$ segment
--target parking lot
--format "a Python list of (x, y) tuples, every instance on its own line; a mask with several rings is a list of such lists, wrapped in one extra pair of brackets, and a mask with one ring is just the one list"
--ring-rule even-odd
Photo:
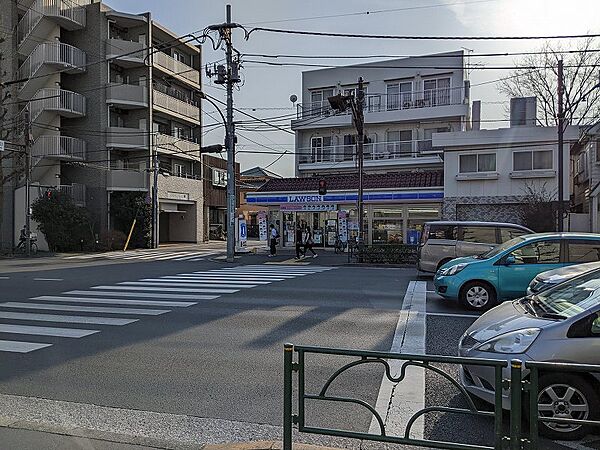
[[(459, 341), (461, 336), (480, 314), (476, 312), (464, 310), (456, 301), (445, 299), (436, 294), (433, 286), (432, 277), (420, 275), (417, 279), (427, 282), (426, 319), (426, 354), (435, 354), (448, 356), (456, 356)], [(480, 417), (460, 416), (449, 414), (434, 414), (429, 415), (425, 423), (425, 438), (433, 440), (455, 441), (472, 444), (487, 445), (492, 445), (494, 434), (492, 420)], [(450, 406), (467, 407), (464, 399), (455, 387), (449, 382), (438, 375), (428, 372), (425, 376), (425, 407), (436, 406)], [(600, 449), (600, 436), (589, 436), (583, 440), (568, 442), (564, 441), (556, 442), (545, 440), (542, 448), (553, 449)], [(448, 364), (441, 366), (447, 374), (458, 380), (457, 366)], [(505, 411), (504, 418), (504, 424), (507, 428), (509, 424), (509, 415)], [(476, 402), (477, 408), (488, 408), (483, 402)]]

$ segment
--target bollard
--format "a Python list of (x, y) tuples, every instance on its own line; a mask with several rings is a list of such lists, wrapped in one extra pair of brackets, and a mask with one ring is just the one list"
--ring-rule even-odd
[(511, 360), (510, 365), (510, 450), (521, 450), (521, 399), (522, 391), (521, 387), (522, 381), (522, 362), (519, 360)]
[(293, 355), (293, 345), (288, 343), (284, 344), (284, 400), (283, 423), (283, 450), (292, 450), (292, 377)]

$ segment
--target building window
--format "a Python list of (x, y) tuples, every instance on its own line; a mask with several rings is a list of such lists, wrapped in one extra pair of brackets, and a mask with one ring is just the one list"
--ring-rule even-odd
[(333, 87), (328, 89), (324, 89), (316, 90), (311, 91), (311, 103), (309, 108), (308, 115), (313, 116), (319, 116), (330, 110), (328, 102), (328, 97), (334, 96), (334, 91)]
[(403, 130), (399, 131), (387, 131), (387, 141), (386, 148), (389, 159), (403, 156), (412, 156), (413, 148), (412, 138), (413, 134), (412, 130)]
[(516, 171), (541, 170), (550, 170), (553, 166), (553, 150), (544, 150), (542, 151), (519, 151), (513, 152), (513, 170)]
[(311, 140), (311, 154), (309, 158), (311, 162), (317, 162), (330, 161), (332, 152), (332, 140), (331, 136), (327, 137), (313, 137)]
[(406, 82), (392, 83), (387, 85), (387, 110), (407, 109), (412, 107), (412, 84), (411, 80)]
[(213, 167), (212, 172), (212, 185), (218, 187), (226, 187), (227, 185), (227, 170), (215, 169)]
[(447, 78), (441, 78), (424, 80), (423, 87), (423, 94), (424, 106), (450, 105), (450, 94), (451, 80), (448, 76)]
[(173, 163), (173, 173), (175, 176), (182, 177), (184, 174), (184, 168), (183, 164), (177, 163)]
[(600, 162), (600, 139), (599, 139), (595, 141), (596, 158), (596, 162)]
[(481, 153), (479, 154), (468, 154), (459, 156), (459, 173), (465, 173), (490, 172), (496, 172), (496, 153)]

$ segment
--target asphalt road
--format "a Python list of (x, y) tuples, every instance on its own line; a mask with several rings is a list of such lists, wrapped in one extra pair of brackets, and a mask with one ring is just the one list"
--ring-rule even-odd
[[(319, 266), (317, 260), (301, 266), (270, 264), (262, 256), (247, 256), (237, 268), (213, 260), (191, 261), (150, 261), (63, 268), (52, 270), (3, 273), (0, 282), (0, 343), (9, 351), (0, 351), (0, 393), (86, 404), (272, 426), (280, 426), (282, 414), (282, 363), (284, 343), (389, 351), (408, 281), (415, 276), (411, 269), (336, 267)], [(333, 387), (333, 393), (350, 392), (374, 404), (382, 378), (378, 369), (359, 369), (350, 376), (342, 376)], [(356, 430), (368, 430), (371, 416), (363, 410), (347, 407), (320, 406), (310, 411), (309, 419), (330, 426), (350, 424)], [(310, 360), (306, 375), (308, 389), (318, 389), (330, 375), (346, 361), (340, 358), (314, 358)], [(113, 308), (130, 308), (126, 314)], [(197, 278), (163, 278), (176, 276)]]

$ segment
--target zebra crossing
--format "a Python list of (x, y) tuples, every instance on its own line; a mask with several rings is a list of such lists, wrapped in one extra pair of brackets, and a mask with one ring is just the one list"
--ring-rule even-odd
[(115, 260), (119, 260), (135, 262), (150, 261), (184, 261), (189, 262), (204, 261), (207, 257), (217, 255), (223, 252), (216, 250), (206, 250), (200, 251), (196, 250), (192, 251), (188, 250), (176, 250), (170, 251), (162, 249), (143, 249), (139, 250), (117, 251), (79, 255), (66, 256), (62, 259), (68, 260), (85, 261), (104, 260), (102, 259)]
[[(222, 296), (239, 292), (244, 289), (250, 289), (305, 276), (316, 274), (335, 269), (331, 267), (321, 266), (266, 265), (239, 266), (161, 276), (117, 283), (113, 285), (97, 285), (84, 290), (71, 290), (55, 295), (40, 295), (24, 301), (10, 301), (0, 302), (0, 358), (2, 353), (28, 353), (50, 347), (62, 341), (49, 338), (68, 339), (79, 339), (138, 322), (153, 316), (165, 315), (177, 309), (191, 307), (202, 301), (215, 300)], [(45, 326), (48, 322), (54, 326)]]

